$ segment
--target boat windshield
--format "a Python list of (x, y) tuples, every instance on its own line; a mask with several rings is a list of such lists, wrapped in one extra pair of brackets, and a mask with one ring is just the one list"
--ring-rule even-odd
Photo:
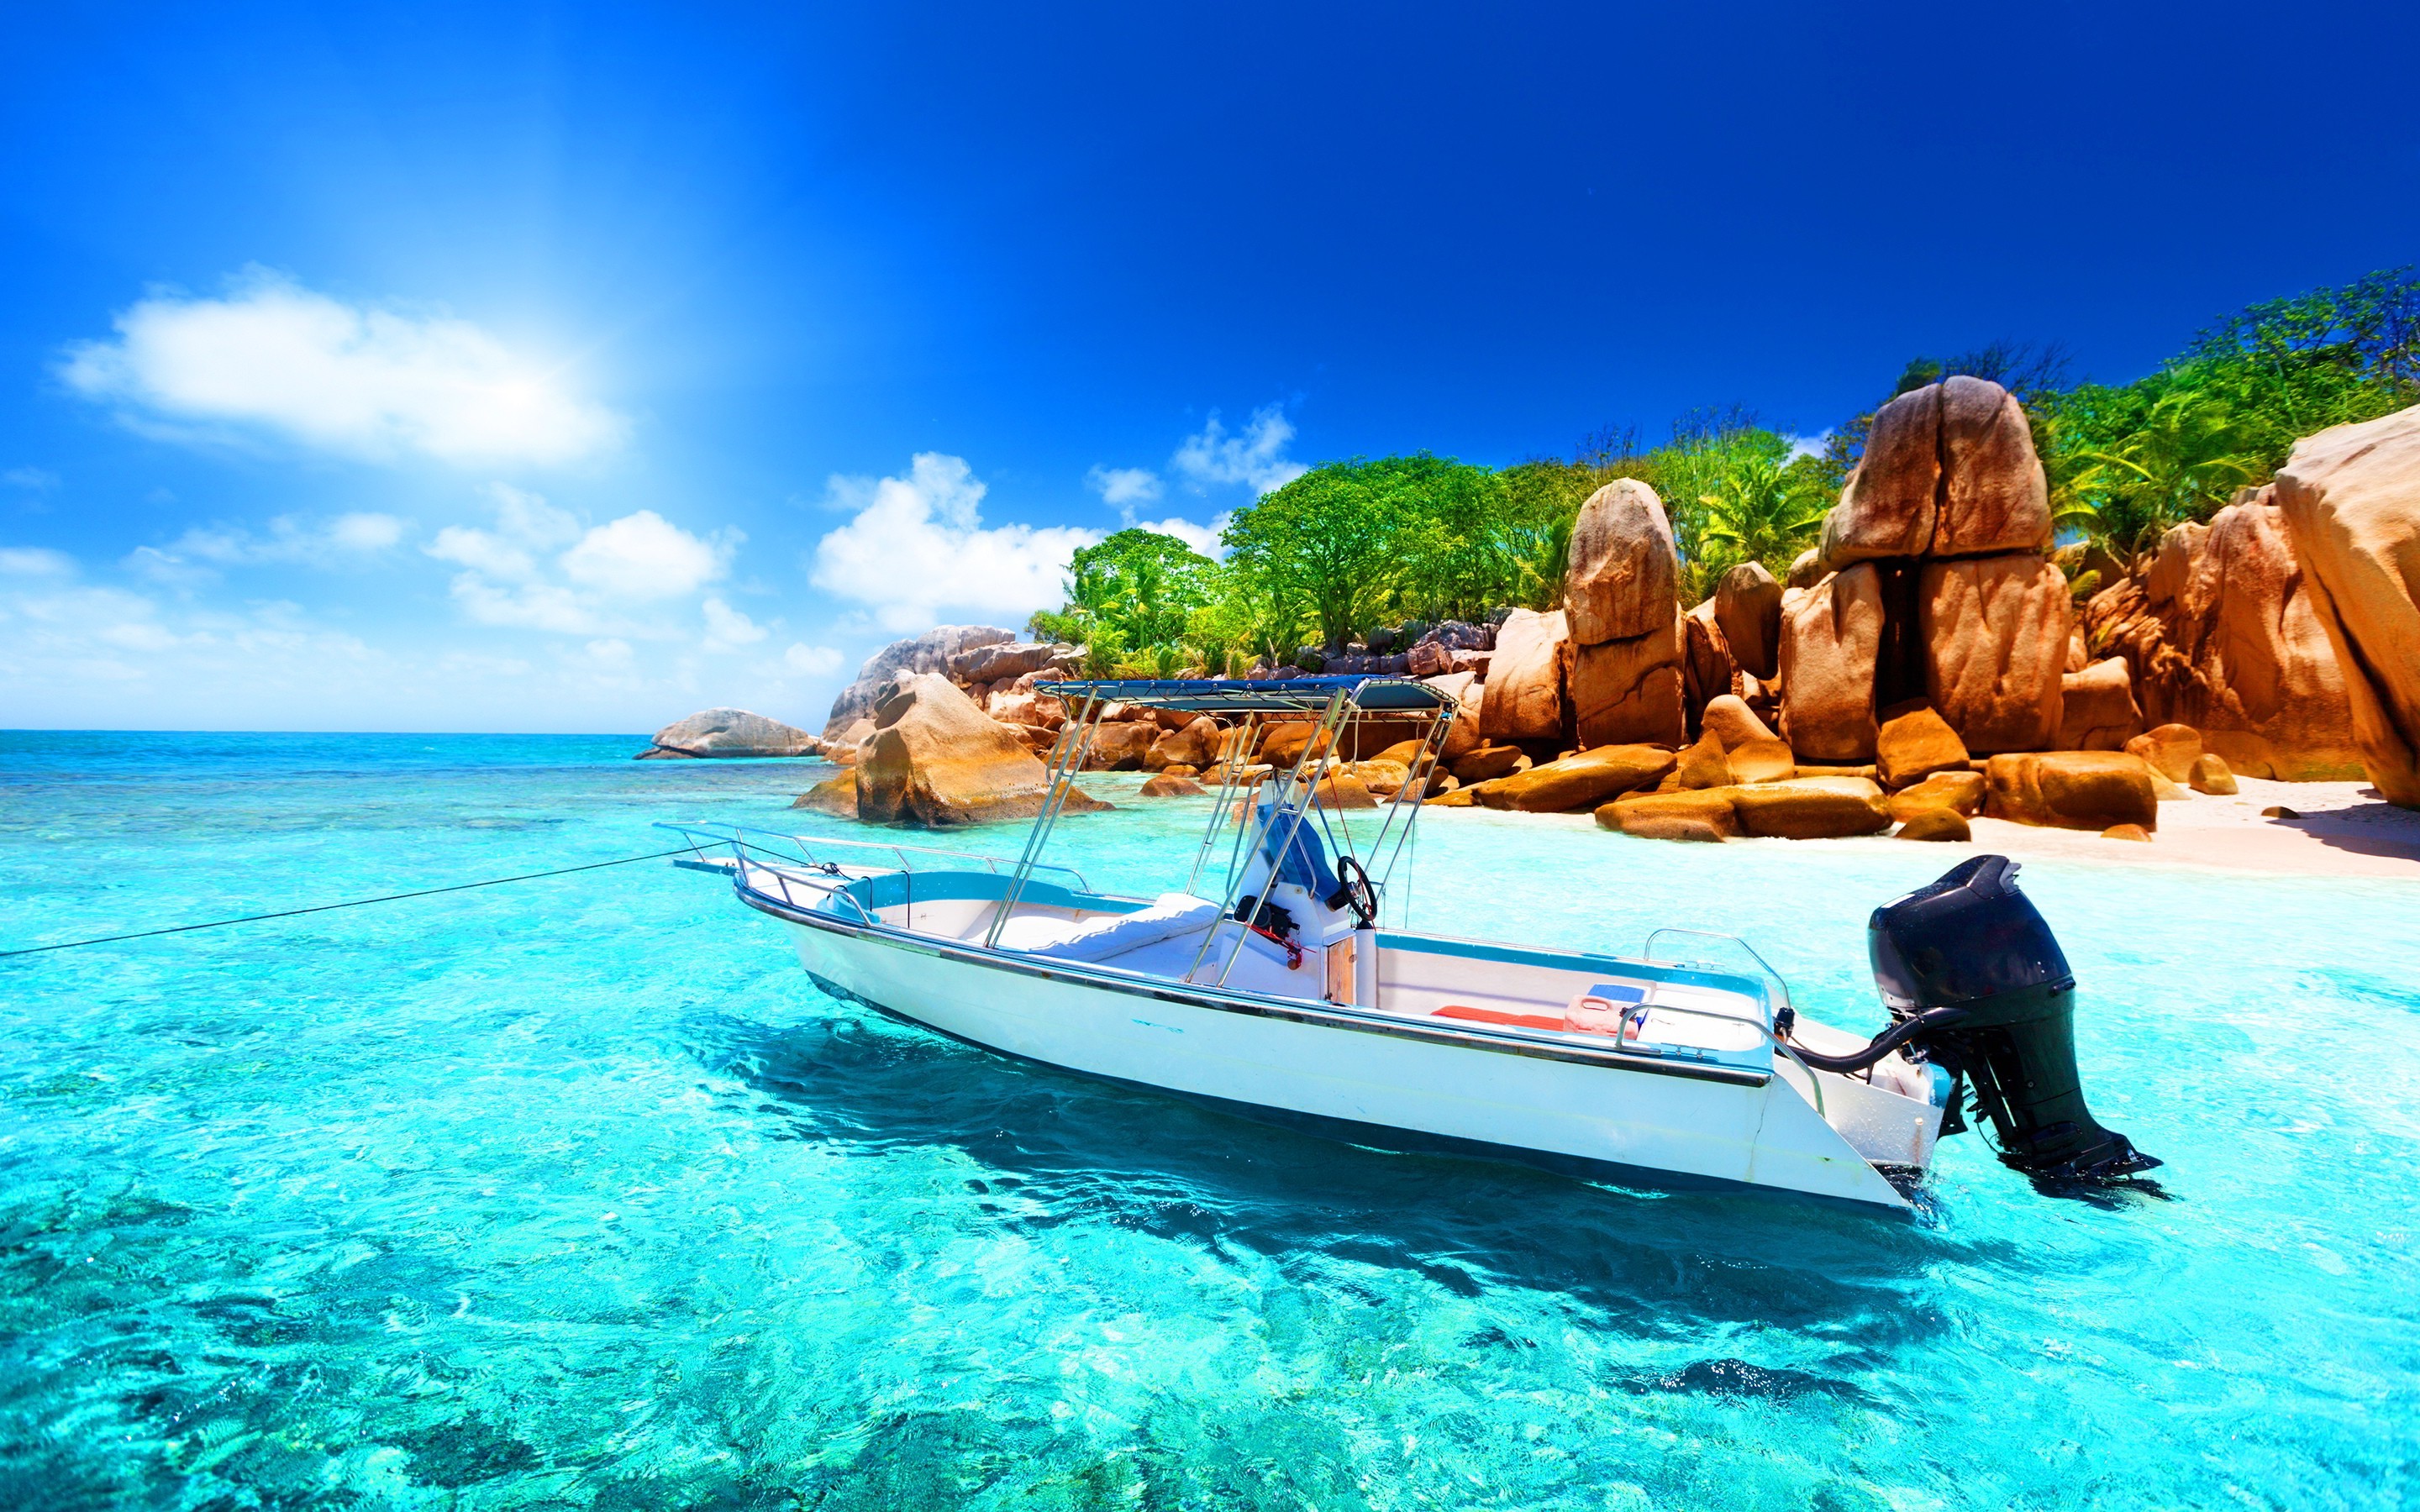
[[(1460, 702), (1452, 690), (1408, 678), (1344, 676), (1260, 680), (1202, 679), (1115, 679), (1043, 683), (1036, 689), (1061, 699), (1070, 712), (1048, 755), (1049, 791), (1027, 840), (993, 933), (1009, 918), (1024, 881), (1036, 867), (1105, 717), (1114, 708), (1139, 707), (1219, 715), (1233, 721), (1220, 737), (1217, 763), (1202, 776), (1216, 782), (1216, 796), (1182, 891), (1216, 901), (1232, 915), (1255, 867), (1320, 899), (1346, 896), (1372, 925), (1387, 884), (1404, 860), (1426, 782), (1439, 761)], [(1409, 781), (1378, 807), (1373, 831), (1365, 810), (1359, 836), (1339, 798), (1357, 790), (1337, 780), (1347, 763), (1410, 743)]]

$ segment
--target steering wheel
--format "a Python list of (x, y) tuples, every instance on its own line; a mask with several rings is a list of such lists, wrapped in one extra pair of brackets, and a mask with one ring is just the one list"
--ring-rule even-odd
[(1361, 928), (1373, 927), (1378, 911), (1376, 890), (1361, 862), (1354, 856), (1343, 856), (1337, 858), (1336, 870), (1345, 900), (1354, 912)]

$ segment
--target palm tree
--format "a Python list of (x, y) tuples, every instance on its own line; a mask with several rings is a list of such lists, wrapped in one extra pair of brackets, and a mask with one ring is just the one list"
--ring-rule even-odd
[(1777, 460), (1758, 451), (1735, 455), (1714, 481), (1712, 491), (1698, 496), (1706, 512), (1698, 532), (1699, 552), (1708, 567), (1750, 560), (1785, 568), (1821, 522), (1830, 501)]
[(2246, 425), (2223, 397), (2205, 390), (2180, 386), (2156, 400), (2134, 431), (2114, 448), (2079, 450), (2074, 455), (2082, 465), (2064, 490), (2069, 497), (2058, 517), (2126, 555), (2147, 549), (2171, 526), (2204, 514), (2266, 471)]

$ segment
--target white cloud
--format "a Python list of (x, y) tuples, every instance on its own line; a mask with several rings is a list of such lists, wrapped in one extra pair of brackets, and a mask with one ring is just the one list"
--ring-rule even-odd
[(1184, 542), (1197, 551), (1215, 560), (1222, 560), (1226, 550), (1219, 537), (1232, 517), (1230, 514), (1221, 514), (1206, 526), (1175, 517), (1157, 521), (1139, 521), (1129, 518), (1125, 523), (1128, 526), (1169, 535)]
[(1832, 440), (1833, 431), (1829, 428), (1807, 436), (1792, 435), (1788, 437), (1790, 447), (1785, 461), (1794, 460), (1803, 456), (1821, 456)]
[(1170, 464), (1197, 491), (1213, 485), (1246, 484), (1262, 496), (1304, 474), (1308, 467), (1284, 456), (1284, 449), (1296, 433), (1277, 403), (1256, 409), (1238, 435), (1227, 434), (1216, 410), (1210, 411), (1201, 431), (1184, 440)]
[(655, 600), (684, 595), (723, 576), (731, 549), (730, 540), (706, 541), (679, 529), (650, 510), (641, 510), (588, 531), (560, 560), (568, 578), (615, 597), (636, 600)]
[(16, 577), (54, 578), (71, 577), (76, 570), (73, 559), (63, 553), (46, 548), (0, 548), (0, 574)]
[(728, 650), (763, 640), (768, 632), (744, 613), (733, 609), (720, 597), (707, 597), (701, 607), (707, 627), (706, 649), (712, 651)]
[(62, 480), (56, 472), (38, 467), (17, 467), (0, 474), (0, 481), (11, 486), (32, 492), (46, 492), (58, 486)]
[(925, 453), (915, 455), (908, 478), (831, 477), (827, 487), (833, 505), (853, 511), (851, 521), (827, 533), (816, 547), (810, 574), (814, 586), (869, 607), (885, 629), (908, 632), (936, 625), (944, 611), (1019, 624), (1035, 609), (1056, 607), (1063, 595), (1064, 568), (1075, 550), (1102, 539), (1100, 532), (1069, 527), (982, 526), (979, 509), (986, 489), (959, 457)]
[(1088, 484), (1109, 506), (1125, 508), (1157, 500), (1163, 492), (1160, 477), (1150, 470), (1138, 468), (1109, 468), (1095, 465), (1088, 474)]
[(816, 676), (827, 675), (840, 669), (844, 660), (842, 653), (832, 647), (794, 643), (784, 653), (783, 665), (789, 671), (804, 675)]
[[(450, 592), (466, 615), (480, 624), (594, 637), (638, 636), (655, 640), (677, 639), (685, 632), (672, 620), (648, 621), (635, 613), (644, 607), (687, 596), (724, 576), (740, 534), (727, 531), (702, 539), (645, 509), (585, 530), (577, 517), (533, 493), (496, 483), (487, 489), (496, 514), (492, 529), (453, 524), (441, 529), (423, 551), (466, 568), (453, 579)], [(760, 639), (767, 633), (717, 599), (705, 608), (709, 651)]]
[(271, 519), (265, 535), (256, 535), (240, 527), (223, 525), (191, 528), (166, 550), (169, 556), (200, 559), (224, 565), (294, 563), (327, 566), (389, 549), (401, 541), (406, 523), (393, 515), (357, 511), (317, 521), (290, 515)]
[(588, 640), (585, 648), (595, 661), (612, 668), (628, 668), (633, 661), (633, 652), (628, 641), (613, 638)]
[(59, 369), (67, 384), (88, 398), (117, 405), (132, 424), (176, 440), (208, 440), (217, 427), (264, 430), (321, 449), (377, 459), (417, 454), (454, 463), (508, 460), (543, 464), (570, 462), (614, 447), (628, 431), (623, 417), (566, 392), (560, 374), (509, 350), (492, 333), (459, 318), (350, 305), (302, 287), (285, 276), (256, 268), (246, 270), (225, 300), (193, 299), (155, 292), (115, 317), (116, 339), (73, 344)]

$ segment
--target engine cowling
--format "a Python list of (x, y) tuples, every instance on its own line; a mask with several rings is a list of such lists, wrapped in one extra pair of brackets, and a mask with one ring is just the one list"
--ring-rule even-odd
[(2161, 1164), (2095, 1119), (2082, 1093), (2073, 1043), (2074, 977), (2045, 920), (2014, 883), (2018, 866), (2002, 856), (1984, 856), (1963, 863), (1937, 881), (1875, 909), (1868, 927), (1872, 973), (1895, 1024), (1884, 1038), (1898, 1038), (1913, 1054), (1941, 1066), (1972, 1088), (1977, 1111), (1994, 1127), (2002, 1162), (2029, 1175), (2052, 1180), (2109, 1179), (2146, 1170)]

